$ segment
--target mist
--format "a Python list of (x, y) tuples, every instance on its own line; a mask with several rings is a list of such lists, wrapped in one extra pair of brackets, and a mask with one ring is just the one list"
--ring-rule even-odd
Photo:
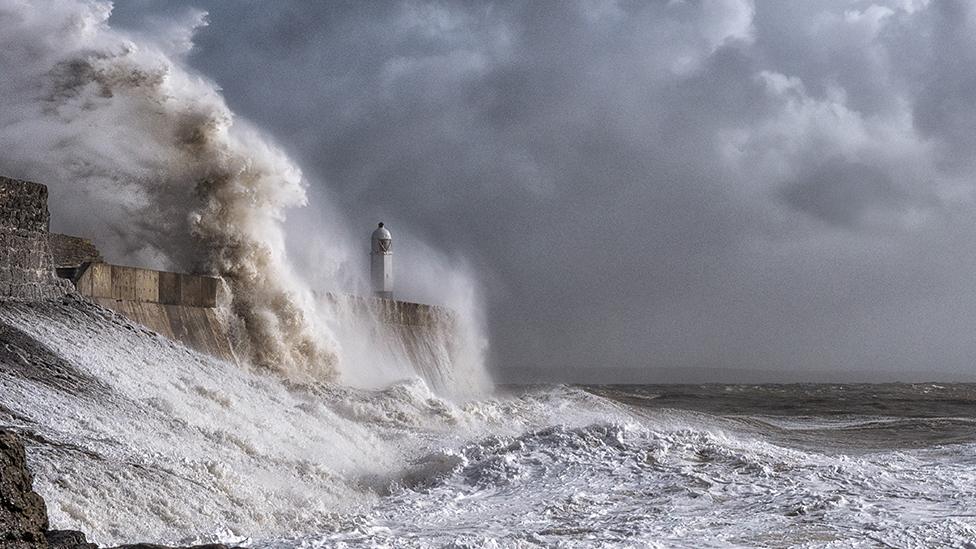
[[(224, 284), (218, 306), (236, 351), (246, 365), (277, 373), (295, 383), (345, 381), (361, 386), (380, 387), (415, 375), (404, 353), (352, 352), (349, 347), (369, 341), (371, 331), (346, 319), (330, 305), (329, 292), (368, 294), (350, 239), (342, 213), (318, 193), (314, 212), (288, 225), (288, 215), (309, 206), (309, 182), (299, 165), (267, 134), (227, 106), (217, 85), (185, 62), (195, 33), (206, 24), (204, 11), (190, 10), (150, 34), (115, 28), (110, 2), (66, 0), (43, 3), (0, 2), (0, 25), (4, 30), (0, 60), (0, 173), (49, 185), (53, 230), (91, 238), (111, 263), (220, 276)], [(434, 248), (424, 251), (424, 266), (437, 282), (414, 284), (415, 291), (437, 295), (438, 301), (458, 311), (458, 342), (453, 343), (465, 365), (456, 365), (470, 377), (456, 387), (480, 387), (484, 381), (481, 357), (484, 347), (477, 294), (471, 276)], [(374, 372), (367, 381), (360, 373)]]
[[(375, 218), (420, 236), (452, 256), (464, 256), (484, 285), (493, 364), (502, 379), (612, 381), (971, 379), (976, 298), (970, 280), (974, 262), (971, 112), (976, 96), (970, 60), (976, 52), (973, 8), (967, 2), (761, 2), (731, 1), (673, 2), (396, 3), (364, 6), (356, 3), (249, 5), (207, 3), (209, 27), (201, 30), (189, 62), (221, 84), (229, 103), (275, 135), (330, 192), (364, 236)], [(148, 2), (125, 10), (125, 24), (146, 28), (146, 13), (174, 18), (183, 8)]]
[(467, 293), (481, 295), (493, 369), (502, 381), (748, 381), (972, 379), (976, 294), (970, 281), (975, 261), (972, 113), (976, 100), (974, 8), (965, 1), (788, 2), (760, 1), (457, 3), (425, 2), (304, 4), (140, 1), (116, 5), (108, 21), (115, 28), (181, 53), (191, 72), (214, 82), (229, 110), (254, 122), (301, 170), (310, 206), (281, 224), (293, 260), (307, 271), (319, 265), (320, 285), (360, 285), (368, 234), (377, 221), (385, 221), (397, 238), (398, 278), (403, 298), (437, 302), (443, 269), (424, 267), (437, 257), (464, 268)]

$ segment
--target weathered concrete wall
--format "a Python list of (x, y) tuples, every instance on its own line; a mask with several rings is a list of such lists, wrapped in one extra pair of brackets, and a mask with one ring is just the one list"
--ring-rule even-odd
[(98, 297), (93, 297), (95, 302), (120, 314), (148, 328), (161, 335), (180, 342), (196, 351), (229, 361), (234, 363), (238, 362), (229, 339), (226, 328), (216, 308), (196, 307)]
[(61, 297), (70, 291), (70, 285), (55, 276), (48, 240), (49, 213), (47, 207), (47, 188), (40, 184), (0, 177), (0, 298), (31, 299), (41, 299)]
[(219, 282), (217, 278), (158, 271), (100, 263), (92, 263), (84, 267), (76, 282), (77, 292), (162, 335), (181, 342), (194, 350), (237, 363), (226, 329), (215, 309)]
[(344, 349), (348, 347), (353, 356), (361, 352), (377, 357), (385, 363), (399, 365), (405, 375), (419, 375), (433, 390), (447, 394), (463, 393), (471, 383), (477, 384), (478, 380), (461, 378), (473, 377), (465, 367), (465, 342), (457, 314), (449, 309), (430, 305), (372, 297), (325, 294), (320, 296), (333, 306), (338, 326), (338, 336)]
[(448, 309), (431, 305), (374, 297), (368, 297), (332, 294), (324, 294), (332, 302), (357, 315), (371, 318), (383, 324), (392, 325), (426, 327), (438, 326), (453, 321), (454, 312)]
[(76, 285), (78, 292), (88, 297), (194, 307), (215, 307), (219, 283), (218, 278), (159, 271), (100, 263), (94, 263), (87, 266), (77, 278)]

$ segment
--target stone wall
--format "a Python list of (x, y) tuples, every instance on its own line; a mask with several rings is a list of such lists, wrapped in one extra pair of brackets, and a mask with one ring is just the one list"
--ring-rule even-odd
[(12, 179), (0, 176), (0, 298), (31, 299), (61, 298), (71, 290), (70, 285), (55, 276), (48, 240), (49, 213), (47, 207), (47, 188), (40, 184)]
[(49, 224), (49, 213), (47, 207), (47, 200), (48, 194), (46, 186), (39, 184), (0, 176), (0, 229), (36, 232), (47, 232)]
[(60, 268), (78, 267), (86, 263), (94, 263), (103, 261), (99, 251), (89, 239), (56, 233), (48, 233), (48, 240), (55, 267)]

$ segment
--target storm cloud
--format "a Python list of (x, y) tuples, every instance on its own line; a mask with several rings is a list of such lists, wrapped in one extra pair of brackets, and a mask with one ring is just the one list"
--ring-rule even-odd
[[(976, 162), (976, 10), (962, 0), (821, 1), (674, 0), (654, 2), (272, 2), (129, 2), (116, 6), (111, 23), (134, 31), (163, 37), (169, 24), (206, 10), (208, 25), (193, 35), (189, 63), (220, 85), (230, 107), (274, 135), (304, 169), (312, 200), (334, 205), (365, 239), (380, 218), (396, 232), (403, 297), (436, 301), (410, 252), (423, 241), (474, 270), (484, 292), (493, 366), (500, 380), (632, 381), (973, 378), (976, 353), (976, 207), (973, 182)], [(298, 218), (293, 236), (307, 230)]]

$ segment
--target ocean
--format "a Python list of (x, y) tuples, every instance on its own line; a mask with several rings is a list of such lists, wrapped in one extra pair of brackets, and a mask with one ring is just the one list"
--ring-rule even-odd
[(513, 406), (549, 406), (565, 410), (565, 420), (516, 435), (483, 437), (451, 450), (437, 450), (417, 460), (421, 473), (364, 512), (348, 517), (331, 532), (259, 545), (263, 547), (395, 546), (440, 547), (976, 547), (976, 384), (809, 385), (690, 385), (551, 387), (513, 390)]
[(241, 367), (197, 354), (88, 302), (68, 300), (62, 303), (0, 303), (0, 427), (17, 430), (25, 440), (37, 491), (46, 499), (53, 528), (80, 529), (101, 545), (143, 541), (177, 544), (223, 541), (257, 549), (349, 547), (976, 547), (976, 384), (551, 386), (503, 387), (467, 400), (451, 400), (431, 390), (428, 380), (412, 377), (372, 391), (335, 384), (298, 384), (261, 370)]

